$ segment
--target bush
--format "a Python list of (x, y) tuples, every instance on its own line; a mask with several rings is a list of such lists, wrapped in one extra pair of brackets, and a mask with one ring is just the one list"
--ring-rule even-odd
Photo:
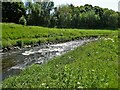
[(23, 25), (26, 25), (27, 22), (24, 16), (23, 16), (19, 19), (19, 23)]

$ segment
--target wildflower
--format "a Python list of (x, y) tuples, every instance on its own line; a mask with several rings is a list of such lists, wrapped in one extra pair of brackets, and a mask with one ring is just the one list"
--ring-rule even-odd
[(106, 59), (109, 60), (111, 59)]
[(112, 38), (107, 38), (110, 39)]
[(104, 40), (108, 40), (106, 37)]
[(96, 53), (98, 53), (97, 51)]
[(108, 83), (105, 83), (106, 86), (108, 86)]
[(58, 65), (55, 66), (58, 67)]
[(68, 56), (69, 59), (72, 57)]
[(65, 66), (65, 69), (67, 69), (67, 66)]
[(84, 88), (81, 86), (77, 87), (80, 88)]
[(45, 83), (42, 83), (42, 85), (45, 85)]
[(80, 82), (77, 82), (77, 84), (80, 84)]
[(104, 79), (101, 79), (101, 81), (104, 81)]
[(92, 69), (92, 72), (96, 71)]
[(116, 42), (114, 40), (111, 42)]

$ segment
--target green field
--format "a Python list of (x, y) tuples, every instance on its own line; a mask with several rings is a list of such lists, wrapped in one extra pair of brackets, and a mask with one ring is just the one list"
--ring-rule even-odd
[(0, 23), (1, 24), (2, 24), (2, 46), (3, 48), (7, 47), (16, 46), (16, 45), (22, 47), (20, 46), (29, 45), (31, 44), (32, 45), (36, 43), (40, 43), (38, 44), (49, 42), (53, 42), (55, 43), (68, 41), (78, 39), (85, 37), (89, 37), (93, 36), (91, 37), (101, 36), (105, 36), (116, 33), (117, 32), (113, 32), (117, 30), (93, 30), (77, 29), (60, 29), (52, 28), (48, 28), (33, 26), (25, 26), (17, 24), (10, 23)]
[(42, 65), (34, 64), (28, 67), (24, 70), (22, 71), (20, 75), (11, 77), (3, 81), (3, 88), (116, 88), (119, 86), (118, 83), (118, 35), (118, 31), (116, 30), (89, 30), (69, 29), (65, 29), (47, 28), (31, 26), (25, 26), (14, 24), (4, 24), (6, 23), (2, 24), (3, 28), (3, 34), (2, 32), (3, 42), (3, 47), (5, 47), (11, 45), (17, 45), (19, 41), (23, 41), (25, 45), (26, 44), (32, 44), (38, 42), (42, 43), (47, 42), (53, 42), (60, 41), (58, 42), (77, 39), (84, 37), (90, 37), (103, 36), (96, 41), (90, 42), (71, 51), (61, 56), (54, 58), (53, 59), (48, 61), (48, 63)]

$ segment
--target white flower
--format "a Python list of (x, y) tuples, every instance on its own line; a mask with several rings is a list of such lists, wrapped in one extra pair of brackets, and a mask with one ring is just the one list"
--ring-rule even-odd
[(92, 69), (92, 72), (96, 71)]
[(45, 85), (45, 83), (42, 83), (42, 85)]
[(77, 82), (77, 84), (80, 84), (80, 82)]
[(69, 60), (71, 57), (72, 56), (68, 56)]
[(106, 40), (107, 40), (107, 38), (103, 39)]
[(84, 88), (81, 86), (77, 87), (80, 88)]
[(56, 65), (57, 67), (59, 66), (57, 65)]

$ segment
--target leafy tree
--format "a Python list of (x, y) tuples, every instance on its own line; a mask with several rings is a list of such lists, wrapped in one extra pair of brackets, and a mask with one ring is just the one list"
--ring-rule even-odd
[(49, 27), (57, 27), (58, 21), (58, 19), (53, 13), (50, 17), (50, 23)]
[(44, 0), (40, 2), (37, 2), (40, 0), (33, 0), (33, 2), (25, 2), (25, 7), (23, 3), (24, 2), (3, 2), (2, 12), (3, 14), (3, 19), (2, 17), (3, 22), (13, 22), (18, 23), (25, 24), (25, 17), (27, 21), (27, 25), (33, 25), (49, 27), (67, 28), (116, 28), (120, 27), (120, 13), (112, 10), (110, 10), (106, 8), (102, 8), (98, 6), (93, 6), (89, 4), (85, 4), (84, 6), (79, 6), (75, 7), (75, 6), (71, 4), (69, 5), (62, 5), (58, 7), (54, 7), (54, 2), (50, 0)]
[(112, 13), (109, 18), (109, 27), (116, 28), (118, 27), (118, 14), (116, 13)]
[(67, 27), (66, 26), (65, 22), (66, 20), (65, 21), (66, 13), (67, 6), (61, 6), (58, 8), (57, 9), (55, 13), (56, 16), (58, 20), (58, 24), (57, 22), (58, 27), (63, 28)]
[(28, 14), (27, 12), (27, 20), (29, 25), (37, 25), (40, 26), (38, 25), (43, 26), (49, 26), (50, 22), (50, 12), (52, 9), (54, 5), (54, 2), (47, 0), (49, 1), (37, 2), (37, 0), (34, 0), (34, 3), (32, 3), (26, 2), (26, 6)]
[(86, 12), (91, 11), (93, 8), (93, 6), (89, 4), (85, 4), (84, 7)]
[(104, 27), (115, 28), (118, 26), (118, 14), (112, 10), (104, 9), (103, 16), (103, 23)]
[(35, 25), (40, 25), (41, 23), (41, 14), (42, 8), (41, 10), (41, 5), (37, 3), (33, 3), (31, 9), (31, 14), (29, 15), (31, 15), (30, 19), (32, 24)]
[(120, 29), (120, 12), (116, 12), (118, 13), (118, 26)]
[(2, 21), (5, 22), (12, 22), (19, 23), (19, 18), (23, 15), (25, 15), (25, 10), (23, 2), (2, 2)]
[(97, 26), (97, 23), (96, 22), (100, 19), (98, 15), (96, 15), (94, 11), (88, 11), (90, 12), (83, 13), (79, 15), (79, 19), (80, 23), (79, 27), (93, 28)]

